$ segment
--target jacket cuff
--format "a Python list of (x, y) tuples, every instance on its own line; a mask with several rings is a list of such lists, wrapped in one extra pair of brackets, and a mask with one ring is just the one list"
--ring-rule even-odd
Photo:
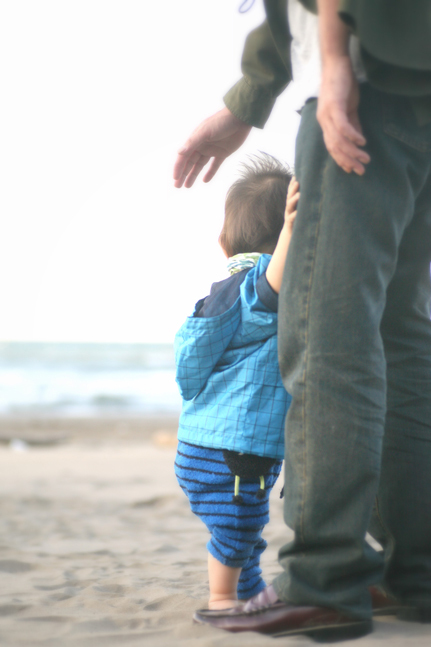
[(226, 94), (223, 98), (225, 105), (232, 113), (236, 117), (246, 124), (259, 128), (263, 128), (270, 115), (276, 99), (261, 87), (251, 86), (243, 76)]
[(266, 307), (273, 312), (278, 312), (278, 295), (271, 286), (268, 281), (265, 273), (258, 278), (256, 285), (256, 291), (259, 299), (263, 304)]

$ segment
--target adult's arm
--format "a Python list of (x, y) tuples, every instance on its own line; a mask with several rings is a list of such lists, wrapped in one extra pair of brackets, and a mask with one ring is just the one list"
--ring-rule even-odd
[(246, 40), (241, 63), (243, 78), (224, 96), (225, 108), (211, 116), (198, 126), (178, 153), (174, 168), (174, 185), (178, 188), (184, 186), (188, 188), (192, 186), (203, 168), (210, 162), (210, 166), (203, 178), (204, 182), (210, 182), (225, 159), (242, 145), (253, 126), (263, 128), (271, 112), (277, 97), (285, 88), (291, 78), (289, 58), (290, 44), (286, 13), (286, 0), (278, 0), (271, 5), (269, 18), (261, 25), (250, 33)]
[(322, 58), (322, 80), (318, 103), (317, 118), (322, 129), (325, 143), (328, 151), (337, 163), (348, 173), (353, 171), (361, 176), (365, 171), (365, 165), (370, 161), (370, 157), (362, 148), (366, 143), (358, 117), (359, 91), (358, 84), (353, 71), (348, 49), (349, 35), (349, 28), (341, 19), (338, 14), (339, 0), (318, 0), (319, 22), (319, 33)]

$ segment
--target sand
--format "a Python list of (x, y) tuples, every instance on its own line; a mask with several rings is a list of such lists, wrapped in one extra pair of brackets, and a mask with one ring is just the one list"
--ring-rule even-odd
[[(290, 647), (316, 644), (304, 637), (272, 639), (252, 633), (233, 635), (212, 628), (194, 625), (191, 620), (192, 612), (206, 604), (206, 532), (198, 519), (193, 516), (173, 474), (175, 450), (175, 420), (54, 420), (2, 419), (0, 428), (0, 646), (67, 647), (149, 645), (157, 647), (232, 647), (244, 645), (264, 647), (279, 643)], [(351, 644), (370, 647), (384, 643), (394, 647), (428, 647), (431, 642), (431, 626), (401, 622), (389, 617), (376, 620), (374, 633)], [(269, 580), (280, 571), (276, 562), (277, 549), (289, 537), (282, 519), (282, 505), (277, 485), (272, 496), (272, 518), (265, 535), (270, 545), (263, 559), (264, 573)]]

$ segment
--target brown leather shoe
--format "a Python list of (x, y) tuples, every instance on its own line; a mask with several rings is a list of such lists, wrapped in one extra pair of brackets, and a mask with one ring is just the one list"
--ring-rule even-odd
[(197, 611), (194, 616), (194, 621), (201, 624), (209, 624), (215, 627), (232, 632), (253, 631), (263, 634), (277, 636), (304, 634), (319, 642), (328, 642), (360, 637), (372, 632), (372, 620), (361, 620), (347, 616), (333, 609), (311, 606), (298, 606), (280, 601), (272, 585), (270, 585), (259, 594), (248, 601), (245, 605), (223, 610), (211, 610), (205, 609)]
[(374, 616), (392, 615), (396, 615), (403, 605), (394, 597), (388, 594), (383, 588), (375, 586), (370, 586), (369, 591), (371, 596), (373, 613)]
[(425, 607), (408, 605), (408, 603), (401, 602), (396, 598), (388, 594), (380, 587), (370, 586), (369, 590), (372, 600), (373, 616), (396, 615), (398, 619), (406, 621), (424, 623), (431, 623), (431, 606)]

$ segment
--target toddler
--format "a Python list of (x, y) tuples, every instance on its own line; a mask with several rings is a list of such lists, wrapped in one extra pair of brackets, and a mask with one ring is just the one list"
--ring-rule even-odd
[(261, 534), (269, 518), (269, 494), (280, 472), (284, 453), (284, 423), (290, 399), (281, 381), (277, 353), (277, 301), (299, 196), (298, 184), (285, 167), (271, 156), (261, 154), (244, 167), (243, 175), (228, 191), (225, 208), (225, 218), (219, 242), (228, 260), (229, 278), (212, 285), (210, 295), (197, 302), (193, 315), (187, 319), (175, 337), (176, 377), (183, 400), (178, 435), (179, 440), (175, 468), (177, 478), (190, 503), (192, 511), (206, 524), (211, 536), (208, 543), (209, 609), (228, 608), (259, 593), (266, 586), (261, 576), (260, 557), (267, 545)]

